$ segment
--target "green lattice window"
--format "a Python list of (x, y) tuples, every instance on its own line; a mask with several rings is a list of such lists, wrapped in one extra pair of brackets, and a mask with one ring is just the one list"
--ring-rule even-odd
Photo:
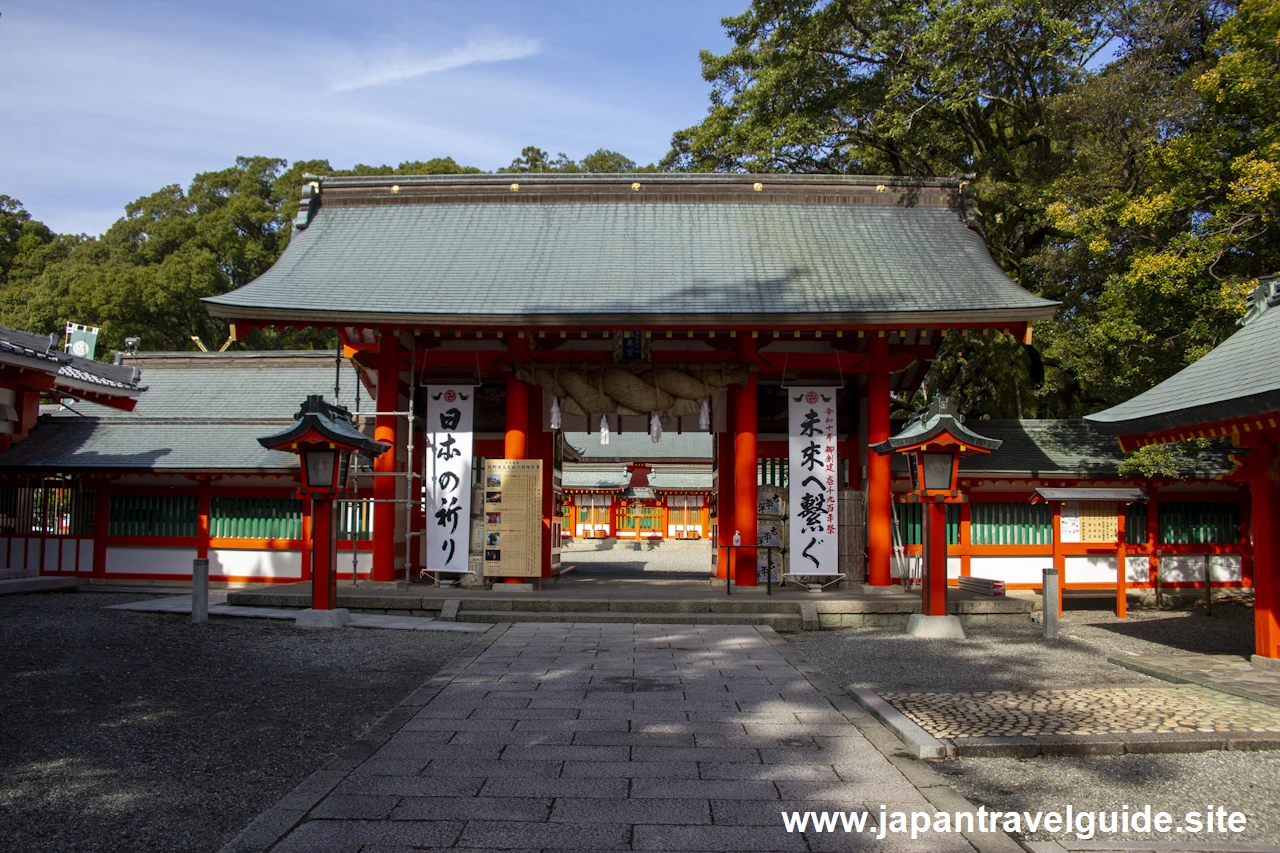
[(784, 487), (788, 485), (787, 471), (788, 460), (784, 458), (768, 458), (760, 460), (758, 468), (758, 485)]
[(302, 539), (303, 502), (292, 498), (252, 497), (212, 497), (210, 501), (210, 538), (259, 539)]
[(1159, 540), (1161, 544), (1201, 544), (1234, 543), (1238, 541), (1239, 505), (1234, 502), (1160, 502), (1158, 508)]
[(1130, 545), (1142, 545), (1146, 543), (1147, 503), (1131, 503), (1126, 507), (1125, 518), (1125, 544)]
[(108, 533), (113, 536), (177, 537), (194, 537), (198, 535), (199, 519), (198, 500), (195, 496), (111, 495)]
[[(905, 545), (919, 545), (923, 543), (922, 505), (917, 503), (895, 504), (901, 542)], [(946, 510), (947, 544), (959, 544), (959, 534), (960, 508), (958, 504), (948, 504)]]
[(1052, 545), (1052, 510), (1049, 505), (1024, 502), (976, 503), (971, 503), (970, 541), (976, 545)]

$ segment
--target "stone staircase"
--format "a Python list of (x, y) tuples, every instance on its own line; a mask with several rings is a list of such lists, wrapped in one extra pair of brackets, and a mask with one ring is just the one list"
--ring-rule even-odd
[[(490, 591), (476, 594), (445, 595), (361, 586), (360, 590), (340, 587), (337, 604), (354, 612), (438, 618), (452, 621), (481, 623), (522, 622), (637, 623), (713, 625), (767, 625), (780, 632), (855, 627), (905, 627), (909, 615), (919, 610), (919, 598), (903, 595), (869, 595), (855, 598), (819, 595), (799, 597), (745, 592), (725, 597), (690, 596), (619, 598), (554, 595), (539, 597), (538, 593)], [(1005, 620), (1028, 620), (1033, 606), (1029, 599), (985, 598), (950, 601), (949, 612), (959, 615), (964, 624), (975, 627)], [(249, 590), (228, 592), (227, 604), (302, 609), (310, 606), (310, 592), (296, 587), (289, 590)]]

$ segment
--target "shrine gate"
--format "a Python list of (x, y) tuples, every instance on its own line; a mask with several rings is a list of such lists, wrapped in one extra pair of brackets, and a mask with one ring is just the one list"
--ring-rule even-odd
[[(1055, 303), (1030, 295), (1005, 276), (989, 255), (964, 181), (818, 176), (720, 174), (520, 175), (308, 177), (291, 243), (270, 271), (236, 291), (205, 300), (211, 314), (231, 320), (234, 338), (269, 326), (335, 328), (372, 396), (376, 439), (394, 447), (376, 462), (372, 577), (385, 581), (432, 566), (423, 542), (438, 519), (412, 507), (428, 473), (430, 389), (447, 388), (475, 408), (469, 433), (475, 459), (541, 460), (541, 540), (519, 546), (538, 549), (541, 577), (553, 574), (559, 523), (558, 430), (629, 432), (711, 432), (715, 435), (717, 540), (756, 542), (758, 462), (787, 457), (787, 389), (805, 386), (833, 387), (840, 487), (866, 492), (868, 583), (890, 583), (891, 517), (890, 459), (866, 451), (889, 436), (891, 395), (908, 396), (918, 387), (945, 334), (997, 330), (1029, 342), (1031, 322), (1053, 316)], [(739, 585), (756, 584), (756, 555), (735, 550), (732, 579)], [(477, 466), (471, 498), (496, 517), (502, 513)], [(499, 538), (469, 545), (497, 555)]]

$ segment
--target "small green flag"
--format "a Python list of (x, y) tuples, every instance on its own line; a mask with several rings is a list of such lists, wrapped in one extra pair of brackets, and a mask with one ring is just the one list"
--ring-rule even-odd
[(75, 356), (89, 359), (93, 359), (96, 351), (96, 342), (99, 331), (98, 327), (90, 327), (72, 323), (68, 323), (66, 329), (66, 351)]

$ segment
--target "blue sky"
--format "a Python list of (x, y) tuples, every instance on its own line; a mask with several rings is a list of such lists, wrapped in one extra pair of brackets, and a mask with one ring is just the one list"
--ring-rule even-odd
[(184, 0), (11, 0), (0, 5), (0, 113), (0, 193), (19, 199), (33, 216), (60, 232), (100, 233), (122, 215), (124, 204), (170, 183), (186, 184), (195, 173), (230, 166), (237, 154), (329, 159), (335, 167), (449, 157), (488, 170), (508, 164), (527, 144), (578, 158), (601, 147), (619, 151), (643, 164), (663, 156), (674, 130), (699, 122), (708, 107), (708, 85), (700, 78), (699, 48), (722, 52), (729, 46), (719, 18), (742, 11), (749, 0), (649, 0), (642, 2), (475, 0), (465, 2), (349, 2), (345, 0), (188, 2)]

